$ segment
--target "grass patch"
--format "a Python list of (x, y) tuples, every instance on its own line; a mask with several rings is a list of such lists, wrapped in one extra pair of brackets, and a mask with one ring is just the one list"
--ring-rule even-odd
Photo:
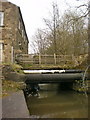
[(22, 71), (23, 67), (21, 65), (14, 63), (15, 64), (7, 63), (3, 63), (3, 65), (2, 63), (3, 67), (7, 69), (7, 67), (10, 72), (13, 71), (19, 73), (23, 73), (23, 69)]
[[(25, 87), (25, 83), (21, 82), (16, 82), (7, 80), (3, 80), (2, 83), (2, 97), (7, 96), (14, 92), (16, 92), (23, 89)], [(1, 95), (0, 94), (0, 96), (1, 96)]]
[(13, 70), (14, 71), (19, 73), (23, 73), (22, 68), (24, 68), (20, 65), (16, 64), (11, 64), (11, 66)]

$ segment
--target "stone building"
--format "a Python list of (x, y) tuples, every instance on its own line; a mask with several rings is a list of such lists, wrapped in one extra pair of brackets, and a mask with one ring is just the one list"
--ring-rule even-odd
[(15, 62), (15, 59), (18, 54), (27, 54), (28, 52), (28, 43), (29, 43), (27, 35), (25, 28), (24, 22), (22, 16), (21, 12), (20, 7), (17, 6), (11, 3), (11, 2), (0, 0), (0, 62), (11, 63)]

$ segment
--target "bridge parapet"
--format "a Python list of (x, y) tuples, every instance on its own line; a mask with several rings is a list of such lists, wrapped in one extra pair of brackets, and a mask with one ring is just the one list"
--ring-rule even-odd
[(34, 54), (21, 54), (17, 56), (16, 59), (18, 61), (22, 63), (34, 65), (40, 65), (38, 66), (43, 65), (56, 65), (67, 66), (71, 65), (69, 66), (76, 66), (80, 64), (84, 61), (86, 60), (88, 55), (87, 54), (78, 56), (70, 55), (54, 55), (56, 54), (52, 55), (48, 55), (44, 54), (46, 55)]

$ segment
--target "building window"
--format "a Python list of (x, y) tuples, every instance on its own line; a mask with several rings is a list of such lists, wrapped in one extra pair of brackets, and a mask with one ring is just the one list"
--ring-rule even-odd
[(4, 12), (0, 12), (0, 26), (3, 26), (4, 14)]
[(0, 63), (2, 63), (3, 57), (3, 43), (0, 43)]

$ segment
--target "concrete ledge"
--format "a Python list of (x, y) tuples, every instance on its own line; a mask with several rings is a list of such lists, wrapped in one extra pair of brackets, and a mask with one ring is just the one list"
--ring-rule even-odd
[(2, 101), (2, 118), (29, 118), (29, 113), (26, 103), (23, 92), (21, 91), (14, 93), (9, 96), (3, 98)]
[[(6, 75), (5, 79), (8, 80), (19, 82), (21, 81), (25, 81), (25, 75), (24, 74), (20, 74), (15, 72), (10, 72), (10, 73)], [(5, 76), (5, 75), (4, 74), (4, 76)]]

